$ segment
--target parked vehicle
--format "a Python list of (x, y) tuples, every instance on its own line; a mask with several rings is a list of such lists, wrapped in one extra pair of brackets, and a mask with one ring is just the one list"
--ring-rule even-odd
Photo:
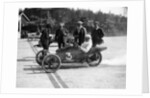
[(55, 72), (60, 68), (62, 63), (82, 63), (86, 62), (92, 67), (97, 66), (101, 63), (102, 59), (102, 55), (101, 52), (106, 49), (108, 48), (104, 47), (95, 47), (91, 48), (91, 49), (88, 53), (84, 53), (80, 54), (75, 51), (78, 47), (70, 46), (72, 47), (69, 47), (57, 50), (56, 53), (56, 54), (47, 53), (46, 55), (43, 55), (43, 51), (39, 51), (36, 56), (36, 60), (39, 65), (41, 65), (46, 72)]

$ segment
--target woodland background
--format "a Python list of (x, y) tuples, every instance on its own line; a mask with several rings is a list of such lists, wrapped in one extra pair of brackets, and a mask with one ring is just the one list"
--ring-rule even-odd
[[(103, 29), (105, 36), (126, 36), (127, 34), (127, 16), (117, 15), (116, 15), (112, 13), (103, 13), (103, 12), (99, 10), (99, 11), (95, 13), (91, 10), (81, 9), (76, 9), (76, 10), (72, 8), (26, 8), (23, 10), (19, 10), (19, 16), (23, 11), (30, 20), (30, 25), (36, 25), (36, 26), (48, 24), (52, 27), (52, 33), (56, 33), (55, 32), (58, 27), (58, 25), (60, 22), (64, 22), (65, 23), (65, 27), (69, 30), (70, 33), (73, 33), (76, 27), (76, 22), (80, 20), (84, 22), (84, 26), (86, 27), (88, 32), (91, 32), (92, 30), (94, 21), (99, 21), (100, 25), (101, 28)], [(123, 8), (126, 9), (127, 12), (127, 8)]]

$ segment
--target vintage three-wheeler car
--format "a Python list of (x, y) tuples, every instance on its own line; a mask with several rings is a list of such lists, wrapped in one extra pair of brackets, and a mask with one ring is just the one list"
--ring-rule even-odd
[(91, 48), (89, 52), (87, 53), (85, 53), (81, 51), (77, 51), (78, 47), (77, 47), (72, 46), (68, 47), (61, 49), (56, 50), (56, 53), (55, 54), (49, 53), (44, 54), (43, 51), (44, 50), (39, 51), (36, 56), (36, 60), (39, 65), (42, 66), (43, 69), (47, 72), (55, 72), (60, 68), (62, 63), (82, 63), (87, 62), (89, 66), (94, 67), (94, 66), (98, 66), (101, 63), (102, 59), (101, 51), (105, 50), (107, 48), (105, 47), (95, 47)]
[(55, 72), (60, 68), (62, 63), (82, 63), (87, 62), (89, 66), (94, 67), (94, 66), (98, 66), (101, 63), (102, 59), (101, 51), (105, 50), (107, 48), (105, 47), (92, 47), (88, 53), (84, 53), (79, 47), (77, 43), (75, 42), (73, 37), (69, 36), (67, 40), (68, 42), (67, 46), (61, 49), (57, 49), (55, 54), (49, 53), (51, 52), (46, 53), (42, 50), (37, 53), (36, 56), (36, 61), (39, 65), (43, 67), (43, 69), (47, 72)]

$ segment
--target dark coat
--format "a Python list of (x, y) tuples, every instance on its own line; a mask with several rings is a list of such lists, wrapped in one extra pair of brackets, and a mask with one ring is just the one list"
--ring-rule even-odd
[(48, 29), (44, 29), (42, 32), (41, 38), (40, 36), (41, 43), (44, 49), (48, 49), (49, 45), (49, 34), (47, 30)]
[(64, 28), (63, 29), (59, 28), (56, 32), (55, 39), (57, 42), (64, 42), (64, 37), (68, 34), (68, 30)]
[(102, 41), (102, 39), (104, 35), (103, 31), (100, 27), (99, 29), (95, 30), (97, 29), (94, 29), (91, 35), (92, 36), (92, 40), (94, 44), (100, 44)]
[(86, 33), (86, 30), (83, 26), (78, 32), (78, 29), (76, 29), (73, 35), (74, 35), (75, 39), (76, 42), (80, 45), (84, 42)]

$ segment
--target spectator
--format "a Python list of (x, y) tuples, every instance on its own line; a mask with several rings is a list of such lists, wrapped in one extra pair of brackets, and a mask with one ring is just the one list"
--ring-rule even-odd
[(94, 29), (91, 35), (92, 36), (93, 46), (94, 47), (96, 47), (97, 44), (101, 44), (103, 41), (103, 39), (102, 39), (104, 35), (104, 34), (102, 30), (99, 26), (99, 22), (96, 21), (94, 24)]
[(63, 48), (64, 46), (65, 48), (65, 41), (66, 43), (65, 38), (66, 35), (67, 37), (68, 32), (66, 28), (64, 28), (64, 25), (66, 24), (63, 23), (58, 24), (60, 25), (59, 29), (57, 30), (56, 31), (55, 40), (57, 41), (59, 49)]
[(46, 28), (42, 28), (42, 34), (40, 38), (41, 43), (44, 51), (47, 52), (49, 47), (49, 37), (48, 28), (44, 27)]
[(77, 43), (81, 46), (81, 45), (84, 41), (85, 40), (85, 36), (87, 32), (85, 27), (83, 27), (83, 22), (82, 21), (78, 21), (77, 23), (77, 27), (73, 35), (74, 35), (75, 41)]

